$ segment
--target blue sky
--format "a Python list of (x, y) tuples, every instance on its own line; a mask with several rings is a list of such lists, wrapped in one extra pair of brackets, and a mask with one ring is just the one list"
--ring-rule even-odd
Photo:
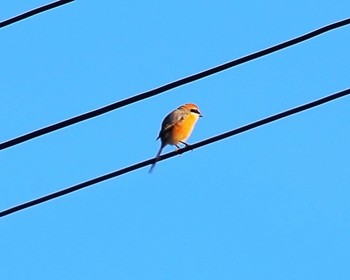
[[(304, 279), (349, 279), (350, 239), (349, 111), (350, 99), (347, 97), (159, 163), (152, 174), (145, 168), (0, 219), (0, 279)], [(77, 1), (1, 29), (0, 59), (1, 142), (31, 131), (122, 99), (295, 37), (325, 25), (349, 17), (349, 1), (256, 1), (180, 1), (173, 3), (158, 1), (112, 1), (105, 3), (94, 1)], [(350, 59), (350, 27), (344, 27), (298, 45), (73, 126), (2, 151), (0, 158), (0, 204), (1, 210), (152, 157), (156, 154), (160, 143), (155, 141), (164, 115), (185, 102), (197, 103), (203, 114), (188, 142), (192, 143), (349, 87)], [(0, 2), (0, 20), (5, 19), (48, 2), (7, 0)]]

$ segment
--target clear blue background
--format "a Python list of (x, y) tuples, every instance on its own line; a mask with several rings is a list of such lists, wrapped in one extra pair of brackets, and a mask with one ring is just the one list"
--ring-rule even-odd
[[(304, 279), (350, 279), (350, 175), (349, 170), (350, 98), (346, 97), (308, 111), (159, 163), (152, 174), (145, 168), (0, 219), (0, 279)], [(349, 0), (331, 1), (160, 1), (77, 1), (17, 23), (0, 30), (0, 54), (1, 142), (42, 127), (125, 98), (292, 38), (333, 22), (349, 17), (350, 4)], [(204, 115), (188, 142), (192, 143), (349, 87), (350, 59), (350, 25), (295, 46), (174, 90), (0, 152), (0, 204), (1, 210), (152, 157), (156, 154), (160, 143), (155, 141), (163, 116), (181, 104), (189, 102), (197, 103)], [(43, 1), (23, 1), (8, 0), (0, 2), (0, 16), (2, 20), (47, 3)]]

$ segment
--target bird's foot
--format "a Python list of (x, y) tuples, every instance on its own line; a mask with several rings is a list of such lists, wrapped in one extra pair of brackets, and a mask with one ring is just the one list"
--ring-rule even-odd
[(179, 155), (182, 155), (182, 149), (177, 145), (174, 146), (176, 147), (175, 150)]
[[(187, 148), (191, 146), (191, 145), (185, 142), (181, 141), (180, 142), (186, 146), (184, 147), (188, 147)], [(190, 150), (193, 151), (193, 149)]]

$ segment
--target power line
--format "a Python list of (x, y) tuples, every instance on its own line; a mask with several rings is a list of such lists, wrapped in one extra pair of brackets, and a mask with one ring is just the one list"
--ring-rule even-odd
[(120, 101), (111, 104), (59, 122), (37, 130), (28, 133), (1, 143), (0, 144), (0, 150), (8, 148), (52, 132), (106, 113), (153, 96), (186, 84), (203, 78), (239, 65), (247, 62), (267, 55), (299, 43), (340, 27), (350, 24), (350, 18), (349, 18), (328, 25), (303, 35), (279, 44), (254, 53), (209, 69), (203, 71), (193, 75), (174, 81), (154, 89), (142, 93)]
[(0, 22), (0, 28), (4, 27), (9, 25), (27, 18), (46, 11), (60, 6), (68, 3), (73, 1), (75, 0), (61, 0), (42, 6), (26, 12), (11, 18)]
[[(350, 88), (345, 90), (344, 90), (325, 97), (288, 110), (243, 126), (218, 135), (196, 143), (192, 144), (181, 149), (180, 152), (184, 153), (224, 139), (247, 131), (292, 115), (340, 98), (350, 94)], [(3, 217), (19, 211), (45, 202), (62, 196), (96, 184), (144, 167), (154, 162), (155, 158), (152, 158), (121, 169), (95, 178), (70, 187), (30, 201), (23, 203), (0, 212), (0, 217)], [(175, 156), (179, 154), (179, 151), (174, 151), (160, 156), (158, 162)]]

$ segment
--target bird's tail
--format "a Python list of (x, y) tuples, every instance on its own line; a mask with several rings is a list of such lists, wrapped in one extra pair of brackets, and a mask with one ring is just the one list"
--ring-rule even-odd
[(161, 146), (158, 152), (155, 157), (155, 159), (150, 168), (149, 172), (150, 174), (153, 170), (158, 160), (163, 149), (165, 145), (161, 145)]

